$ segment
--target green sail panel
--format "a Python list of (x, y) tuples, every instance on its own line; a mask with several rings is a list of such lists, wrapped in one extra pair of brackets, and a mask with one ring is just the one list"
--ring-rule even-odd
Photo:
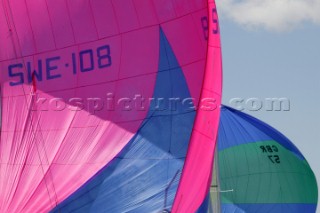
[[(314, 176), (307, 162), (299, 159), (288, 150), (274, 141), (262, 141), (264, 142), (251, 143), (238, 146), (224, 150), (219, 152), (220, 178), (221, 182), (220, 188), (227, 189), (231, 189), (231, 193), (223, 193), (221, 197), (223, 203), (241, 203), (245, 204), (256, 203), (302, 203), (311, 204), (315, 202), (317, 197), (316, 186)], [(271, 147), (270, 149), (265, 147)]]

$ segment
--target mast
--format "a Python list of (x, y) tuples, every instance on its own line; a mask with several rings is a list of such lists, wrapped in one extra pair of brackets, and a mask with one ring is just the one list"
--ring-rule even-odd
[(213, 168), (213, 175), (211, 184), (210, 189), (210, 198), (211, 204), (209, 210), (210, 213), (220, 213), (220, 191), (219, 173), (218, 158), (218, 148), (216, 144), (214, 161)]

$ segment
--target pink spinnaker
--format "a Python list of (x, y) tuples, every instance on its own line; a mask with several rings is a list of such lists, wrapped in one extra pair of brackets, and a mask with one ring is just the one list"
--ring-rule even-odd
[[(186, 79), (194, 104), (201, 108), (201, 100), (206, 99), (214, 100), (214, 110), (198, 109), (187, 157), (173, 207), (173, 212), (186, 213), (196, 211), (205, 197), (211, 175), (211, 168), (218, 124), (221, 95), (221, 57), (219, 27), (214, 1), (198, 0), (48, 0), (41, 1), (34, 0), (3, 0), (0, 4), (0, 71), (1, 101), (0, 176), (0, 212), (47, 212), (55, 207), (78, 189), (121, 152), (136, 133), (147, 114), (147, 110), (122, 110), (126, 102), (120, 102), (121, 108), (114, 106), (112, 100), (140, 95), (147, 99), (152, 98), (159, 64), (159, 36), (161, 27), (169, 42)], [(203, 21), (203, 17), (207, 17), (207, 26)]]

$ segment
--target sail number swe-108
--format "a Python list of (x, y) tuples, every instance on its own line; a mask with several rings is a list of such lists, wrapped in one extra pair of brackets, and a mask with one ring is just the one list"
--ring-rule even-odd
[(9, 82), (9, 86), (15, 86), (20, 85), (26, 83), (30, 83), (33, 81), (33, 77), (37, 81), (50, 80), (59, 78), (63, 77), (63, 73), (62, 73), (60, 68), (63, 67), (71, 72), (75, 75), (80, 72), (88, 72), (109, 67), (112, 65), (111, 51), (109, 45), (104, 45), (94, 49), (89, 49), (83, 50), (78, 53), (72, 53), (69, 58), (62, 61), (62, 56), (56, 56), (44, 59), (40, 59), (35, 62), (31, 61), (26, 61), (22, 63), (18, 63), (12, 64), (8, 66), (8, 78), (13, 80)]
[(273, 145), (267, 145), (265, 146), (260, 146), (260, 148), (262, 152), (263, 153), (268, 154), (268, 157), (270, 161), (274, 164), (278, 164), (282, 163), (280, 161), (280, 157), (281, 156), (277, 155), (274, 154), (279, 152), (279, 148), (278, 150), (277, 146)]

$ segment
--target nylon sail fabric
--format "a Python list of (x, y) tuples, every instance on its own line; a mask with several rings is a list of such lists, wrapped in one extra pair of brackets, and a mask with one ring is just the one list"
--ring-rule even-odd
[[(220, 212), (250, 213), (265, 213), (269, 212), (280, 213), (284, 212), (297, 213), (303, 212), (310, 213), (315, 213), (317, 207), (318, 193), (315, 175), (304, 157), (294, 144), (283, 135), (273, 128), (259, 120), (246, 114), (231, 108), (224, 106), (221, 110), (221, 117), (218, 136), (218, 154), (216, 158), (218, 162), (219, 185), (220, 197)], [(212, 197), (211, 203), (215, 203), (218, 201)]]
[[(1, 110), (0, 173), (0, 212), (62, 212), (79, 211), (104, 212), (107, 208), (119, 212), (133, 212), (137, 211), (156, 212), (166, 210), (176, 212), (194, 212), (204, 199), (210, 176), (214, 145), (219, 117), (219, 109), (211, 105), (219, 106), (221, 94), (221, 64), (220, 41), (217, 13), (213, 1), (197, 0), (184, 1), (180, 0), (54, 0), (39, 1), (35, 0), (7, 0), (0, 2), (0, 58)], [(174, 110), (168, 108), (170, 98), (181, 98)], [(159, 109), (154, 100), (163, 98), (165, 109)], [(203, 105), (210, 110), (199, 110)], [(189, 194), (190, 190), (197, 193)]]
[(220, 33), (217, 11), (215, 1), (209, 0), (208, 3), (208, 11), (209, 23), (208, 32), (209, 36), (207, 52), (206, 70), (202, 89), (201, 100), (206, 100), (208, 97), (215, 101), (215, 110), (202, 110), (198, 111), (193, 129), (184, 169), (173, 208), (173, 212), (195, 212), (199, 207), (205, 198), (208, 192), (208, 186), (210, 186), (212, 170), (207, 168), (212, 167), (213, 162), (214, 152), (220, 113), (221, 96), (222, 84), (221, 86), (222, 72), (221, 56)]
[[(187, 106), (179, 105), (175, 111), (165, 109), (160, 111), (156, 109), (157, 105), (154, 104), (150, 106), (148, 115), (142, 124), (137, 133), (120, 154), (88, 182), (57, 207), (53, 212), (99, 212), (103, 209), (103, 212), (157, 212), (171, 209), (172, 204), (179, 180), (187, 149), (195, 114), (195, 110), (190, 110)], [(170, 72), (158, 72), (153, 98), (169, 98), (173, 95), (183, 98), (189, 98), (190, 96), (181, 70), (178, 66), (170, 47), (163, 33), (161, 32), (161, 44), (159, 70), (170, 69)], [(166, 82), (169, 81), (176, 82), (171, 87), (167, 87)], [(163, 103), (168, 106), (170, 102)], [(170, 63), (167, 59), (171, 59)]]

